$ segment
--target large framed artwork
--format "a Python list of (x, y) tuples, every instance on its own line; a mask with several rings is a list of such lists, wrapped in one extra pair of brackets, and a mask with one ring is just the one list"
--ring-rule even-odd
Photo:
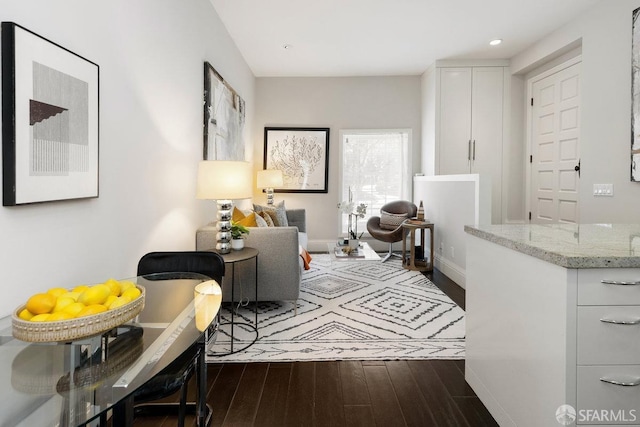
[(1, 22), (2, 54), (2, 108), (3, 206), (10, 206), (51, 201), (98, 197), (99, 115), (99, 66), (92, 62), (12, 22)]
[(633, 10), (632, 19), (632, 106), (631, 143), (631, 181), (640, 182), (640, 21), (639, 23), (640, 8)]
[(204, 93), (203, 160), (230, 160), (243, 161), (245, 156), (244, 149), (244, 142), (242, 136), (245, 119), (245, 102), (237, 93), (221, 76), (210, 63), (204, 62)]
[(278, 169), (283, 172), (284, 184), (282, 188), (273, 189), (275, 192), (328, 193), (329, 128), (298, 128), (276, 127), (265, 127), (264, 169)]

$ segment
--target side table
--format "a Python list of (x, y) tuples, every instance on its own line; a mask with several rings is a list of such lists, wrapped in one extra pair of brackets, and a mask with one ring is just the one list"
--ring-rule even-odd
[[(434, 223), (415, 220), (407, 220), (402, 224), (403, 230), (402, 257), (402, 264), (404, 268), (417, 271), (433, 271), (434, 241)], [(430, 236), (430, 250), (428, 258), (425, 253), (425, 232), (428, 228)], [(417, 247), (420, 248), (421, 254), (416, 254), (416, 231), (420, 230), (420, 245)], [(409, 240), (410, 247), (407, 251), (407, 240)]]
[[(219, 353), (208, 351), (206, 355), (213, 356), (220, 356), (232, 354), (245, 350), (256, 342), (258, 338), (258, 308), (257, 304), (258, 296), (258, 283), (257, 279), (258, 259), (259, 251), (254, 248), (245, 246), (242, 250), (233, 250), (227, 254), (220, 254), (217, 250), (213, 249), (211, 251), (219, 253), (222, 257), (226, 266), (230, 264), (232, 277), (231, 288), (231, 302), (232, 306), (231, 313), (231, 321), (226, 323), (221, 323), (220, 326), (230, 324), (231, 328), (230, 339), (230, 352)], [(235, 312), (234, 308), (236, 280), (236, 264), (251, 260), (252, 258), (255, 262), (254, 266), (255, 270), (255, 309), (254, 307), (255, 318), (254, 325), (247, 323), (240, 323), (234, 322)], [(251, 342), (243, 347), (234, 351), (234, 326), (242, 325), (255, 331), (255, 339)]]

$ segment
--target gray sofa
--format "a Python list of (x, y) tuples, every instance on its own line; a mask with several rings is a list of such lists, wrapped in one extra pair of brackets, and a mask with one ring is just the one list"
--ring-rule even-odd
[[(245, 241), (246, 246), (258, 249), (258, 301), (295, 301), (299, 298), (301, 277), (303, 269), (302, 259), (299, 255), (299, 247), (307, 248), (306, 217), (305, 209), (286, 209), (289, 227), (249, 227), (250, 232)], [(233, 298), (237, 301), (253, 301), (255, 297), (254, 281), (255, 277), (253, 259), (241, 265), (236, 265), (236, 287)], [(198, 229), (196, 235), (196, 250), (209, 250), (215, 247), (216, 241), (216, 232), (215, 225), (209, 224)], [(231, 294), (231, 274), (226, 274), (223, 280), (223, 300), (229, 301)]]

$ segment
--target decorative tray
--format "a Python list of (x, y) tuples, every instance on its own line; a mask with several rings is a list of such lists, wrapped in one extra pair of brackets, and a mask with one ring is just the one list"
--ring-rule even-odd
[(12, 332), (14, 337), (23, 341), (32, 342), (65, 342), (84, 338), (105, 332), (134, 318), (144, 308), (145, 290), (143, 286), (135, 285), (142, 292), (139, 297), (127, 304), (117, 308), (93, 315), (65, 320), (46, 322), (34, 322), (21, 319), (17, 316), (25, 307), (24, 303), (12, 313)]

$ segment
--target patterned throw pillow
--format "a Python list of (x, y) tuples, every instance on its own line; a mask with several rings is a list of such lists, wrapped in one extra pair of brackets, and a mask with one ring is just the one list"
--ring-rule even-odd
[(258, 227), (268, 227), (268, 225), (264, 218), (258, 213), (255, 214), (255, 219)]
[(288, 226), (288, 220), (286, 215), (286, 211), (283, 200), (276, 205), (273, 206), (275, 207), (256, 205), (254, 203), (253, 207), (255, 212), (267, 212), (272, 219), (275, 226)]
[(380, 223), (380, 228), (388, 230), (395, 230), (408, 218), (408, 214), (404, 213), (405, 214), (397, 214), (391, 213), (381, 210)]
[(265, 225), (263, 226), (268, 227), (273, 227), (275, 226), (273, 220), (271, 216), (268, 212), (264, 211), (263, 211), (255, 213), (257, 214), (257, 218), (259, 218), (263, 221)]

